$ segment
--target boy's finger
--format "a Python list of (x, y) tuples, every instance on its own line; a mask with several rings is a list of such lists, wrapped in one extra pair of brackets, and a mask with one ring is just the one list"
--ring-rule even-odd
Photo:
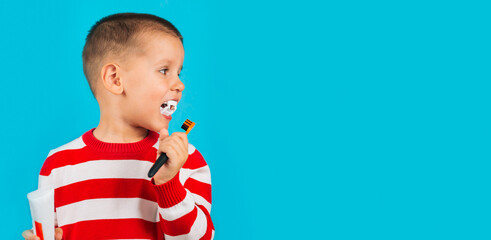
[(160, 134), (159, 139), (161, 140), (169, 136), (169, 133), (167, 129), (165, 128), (164, 128), (160, 130)]
[(186, 134), (182, 132), (176, 132), (171, 135), (174, 135), (180, 139), (180, 145), (187, 153), (188, 145), (188, 139)]
[[(171, 150), (172, 151), (180, 152), (183, 148), (183, 139), (174, 133), (169, 137), (162, 141), (161, 150), (164, 152)], [(163, 149), (165, 146), (166, 150)], [(173, 147), (170, 149), (168, 148)]]
[(55, 240), (62, 240), (63, 232), (64, 231), (60, 228), (56, 228), (55, 231)]
[(34, 236), (33, 230), (27, 230), (22, 233), (22, 237), (27, 240), (39, 240), (39, 236), (38, 238), (35, 234)]

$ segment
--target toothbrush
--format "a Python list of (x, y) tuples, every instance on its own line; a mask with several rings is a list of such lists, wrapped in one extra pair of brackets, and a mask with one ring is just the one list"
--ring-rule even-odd
[[(162, 153), (151, 168), (148, 173), (148, 177), (151, 178), (152, 178), (161, 167), (161, 166), (167, 162), (168, 158), (166, 154), (164, 153)], [(183, 123), (184, 124), (180, 127), (187, 132), (185, 133), (188, 134), (195, 125), (196, 124), (188, 119)]]

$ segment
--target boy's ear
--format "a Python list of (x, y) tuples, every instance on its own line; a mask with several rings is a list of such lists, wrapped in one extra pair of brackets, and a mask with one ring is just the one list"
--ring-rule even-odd
[(101, 72), (102, 81), (105, 88), (112, 93), (117, 95), (122, 94), (123, 90), (123, 81), (121, 80), (120, 73), (121, 69), (120, 68), (117, 64), (113, 63), (108, 63), (102, 67)]

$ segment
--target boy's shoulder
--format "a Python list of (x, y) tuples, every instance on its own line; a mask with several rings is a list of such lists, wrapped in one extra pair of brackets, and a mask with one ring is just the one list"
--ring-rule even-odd
[(49, 175), (52, 169), (53, 169), (60, 166), (57, 165), (61, 164), (61, 162), (56, 160), (63, 158), (62, 155), (63, 155), (65, 159), (67, 156), (66, 154), (62, 154), (68, 152), (72, 150), (78, 150), (84, 148), (86, 145), (83, 140), (82, 136), (80, 136), (75, 139), (71, 140), (71, 141), (56, 148), (50, 150), (43, 165), (41, 169), (41, 175)]
[(86, 145), (83, 140), (82, 136), (79, 136), (79, 137), (73, 140), (54, 149), (50, 150), (48, 154), (48, 158), (58, 152), (60, 152), (66, 150), (71, 150), (80, 149), (86, 146)]
[(186, 162), (183, 166), (184, 168), (188, 168), (193, 169), (199, 168), (207, 165), (206, 161), (205, 160), (201, 154), (192, 144), (188, 144), (188, 159)]

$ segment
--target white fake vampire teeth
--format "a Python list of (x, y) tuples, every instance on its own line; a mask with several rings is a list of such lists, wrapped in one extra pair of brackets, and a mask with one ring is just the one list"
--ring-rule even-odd
[(168, 116), (172, 115), (175, 111), (177, 107), (177, 101), (171, 100), (165, 102), (161, 105), (160, 110), (161, 114)]

